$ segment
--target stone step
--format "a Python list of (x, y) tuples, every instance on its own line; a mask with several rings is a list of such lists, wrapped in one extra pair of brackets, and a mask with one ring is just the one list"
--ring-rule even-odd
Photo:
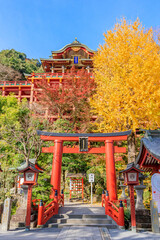
[(16, 216), (12, 216), (11, 221), (12, 223), (12, 221), (15, 222), (23, 222), (25, 219), (25, 215), (14, 215)]
[(71, 227), (77, 226), (80, 227), (104, 227), (110, 229), (116, 229), (117, 227), (117, 225), (113, 224), (84, 224), (86, 223), (82, 224), (75, 224), (77, 223), (72, 224), (68, 223), (64, 224), (51, 223), (47, 225), (49, 226), (47, 227), (52, 228), (56, 228)]
[(14, 229), (25, 228), (25, 222), (10, 222), (10, 229)]
[(136, 222), (141, 223), (151, 223), (151, 217), (148, 216), (148, 217), (139, 216), (138, 219), (136, 216)]
[[(25, 227), (25, 216), (19, 215), (20, 216), (16, 215), (15, 216), (13, 215), (11, 220), (10, 223), (10, 227), (11, 229), (18, 228), (16, 229), (23, 228)], [(30, 224), (31, 228), (35, 228), (37, 225), (37, 219), (35, 214), (32, 214), (31, 217), (31, 222)]]
[(88, 218), (92, 219), (90, 218), (95, 219), (99, 218), (102, 219), (108, 219), (108, 216), (106, 215), (99, 215), (85, 214), (80, 214), (82, 215), (78, 214), (58, 214), (56, 215), (55, 215), (51, 218), (59, 218), (57, 219), (62, 218), (70, 218), (74, 219), (72, 218), (77, 219), (77, 218), (80, 219), (84, 219)]
[(66, 223), (75, 224), (73, 223), (78, 224), (85, 224), (83, 223), (88, 224), (112, 224), (112, 220), (101, 218), (96, 219), (92, 218), (84, 218), (80, 219), (79, 217), (79, 219), (71, 218), (60, 218), (62, 219), (55, 218), (57, 219), (52, 219), (52, 223)]
[(136, 226), (136, 231), (139, 232), (153, 231), (152, 230), (152, 228), (137, 228)]
[(143, 215), (150, 216), (150, 210), (146, 209), (140, 209), (135, 211), (136, 215), (141, 216), (139, 215), (143, 216), (141, 215), (145, 216)]
[(150, 230), (151, 226), (151, 223), (136, 223), (136, 227), (139, 228), (145, 228), (145, 229), (149, 228)]

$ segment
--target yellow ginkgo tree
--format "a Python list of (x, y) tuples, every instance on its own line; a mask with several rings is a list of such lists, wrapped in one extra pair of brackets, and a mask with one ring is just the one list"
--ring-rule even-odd
[[(123, 18), (115, 25), (113, 29), (104, 33), (105, 41), (104, 45), (100, 46), (97, 53), (94, 58), (94, 71), (95, 81), (97, 85), (96, 93), (92, 99), (91, 104), (93, 111), (97, 116), (96, 126), (98, 131), (105, 132), (124, 131), (130, 129), (134, 132), (137, 128), (150, 129), (155, 129), (160, 127), (160, 47), (153, 37), (153, 33), (152, 28), (147, 30), (146, 31), (138, 19), (133, 23)], [(134, 133), (129, 141), (131, 149), (129, 162), (135, 159), (134, 140)]]

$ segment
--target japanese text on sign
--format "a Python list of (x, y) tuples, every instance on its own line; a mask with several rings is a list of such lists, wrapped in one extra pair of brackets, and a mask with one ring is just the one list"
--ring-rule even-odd
[(94, 174), (92, 173), (90, 174), (89, 175), (89, 182), (94, 182)]

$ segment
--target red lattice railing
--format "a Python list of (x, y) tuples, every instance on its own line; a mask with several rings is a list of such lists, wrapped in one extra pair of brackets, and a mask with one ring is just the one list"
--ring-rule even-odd
[[(28, 77), (28, 79), (39, 78), (43, 78), (41, 77), (46, 78), (63, 78), (63, 77), (68, 75), (68, 73), (54, 73), (49, 72), (45, 73), (32, 73), (30, 77)], [(77, 74), (75, 77), (79, 77)], [(93, 77), (92, 74), (91, 77)]]
[(61, 194), (59, 200), (57, 196), (55, 196), (54, 200), (49, 203), (48, 205), (44, 206), (42, 200), (41, 200), (39, 205), (38, 206), (38, 220), (37, 224), (38, 226), (42, 226), (54, 215), (58, 214), (58, 211), (59, 207), (64, 206), (64, 196), (65, 195)]
[(0, 85), (5, 86), (26, 86), (31, 85), (31, 83), (27, 81), (0, 81)]
[(116, 200), (119, 201), (120, 201), (120, 207), (118, 208), (113, 202), (109, 201), (109, 196), (107, 196), (104, 194), (102, 194), (102, 207), (105, 207), (105, 214), (111, 217), (119, 226), (123, 227), (124, 225), (124, 210), (123, 205), (121, 200)]

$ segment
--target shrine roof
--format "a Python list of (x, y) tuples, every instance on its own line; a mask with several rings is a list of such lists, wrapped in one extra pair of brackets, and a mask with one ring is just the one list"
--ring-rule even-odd
[(48, 136), (63, 137), (105, 137), (120, 136), (124, 136), (129, 135), (131, 134), (131, 130), (122, 132), (106, 133), (60, 133), (50, 132), (46, 132), (38, 130), (37, 129), (37, 134), (39, 135)]
[(146, 132), (144, 138), (141, 139), (141, 143), (140, 150), (139, 154), (136, 160), (136, 163), (138, 163), (142, 160), (141, 159), (142, 154), (144, 147), (148, 152), (149, 153), (158, 160), (160, 160), (160, 131), (156, 130), (146, 130)]
[(25, 160), (17, 169), (18, 171), (22, 171), (28, 168), (29, 167), (31, 167), (33, 170), (41, 172), (45, 170), (39, 166), (36, 162), (36, 159), (29, 159), (29, 160), (28, 164)]
[(62, 49), (56, 51), (52, 51), (52, 54), (60, 53), (64, 51), (68, 48), (71, 47), (76, 47), (74, 46), (78, 47), (82, 47), (84, 48), (89, 52), (93, 53), (97, 52), (91, 49), (85, 45), (81, 43), (77, 40), (77, 38), (75, 38), (75, 40), (70, 44), (65, 45)]
[[(60, 59), (46, 58), (40, 58), (41, 61), (70, 61), (71, 59), (72, 58)], [(88, 58), (84, 59), (86, 58), (81, 58), (82, 61), (94, 61), (91, 59), (86, 59)]]
[(40, 58), (41, 61), (46, 61), (44, 60), (51, 61), (69, 61), (70, 59), (71, 58), (63, 59), (59, 59), (47, 58), (49, 59), (44, 58)]
[(135, 162), (132, 162), (128, 164), (127, 165), (126, 169), (120, 171), (120, 173), (124, 173), (132, 169), (134, 169), (140, 172), (142, 172), (142, 170), (140, 170), (139, 165), (134, 163)]

